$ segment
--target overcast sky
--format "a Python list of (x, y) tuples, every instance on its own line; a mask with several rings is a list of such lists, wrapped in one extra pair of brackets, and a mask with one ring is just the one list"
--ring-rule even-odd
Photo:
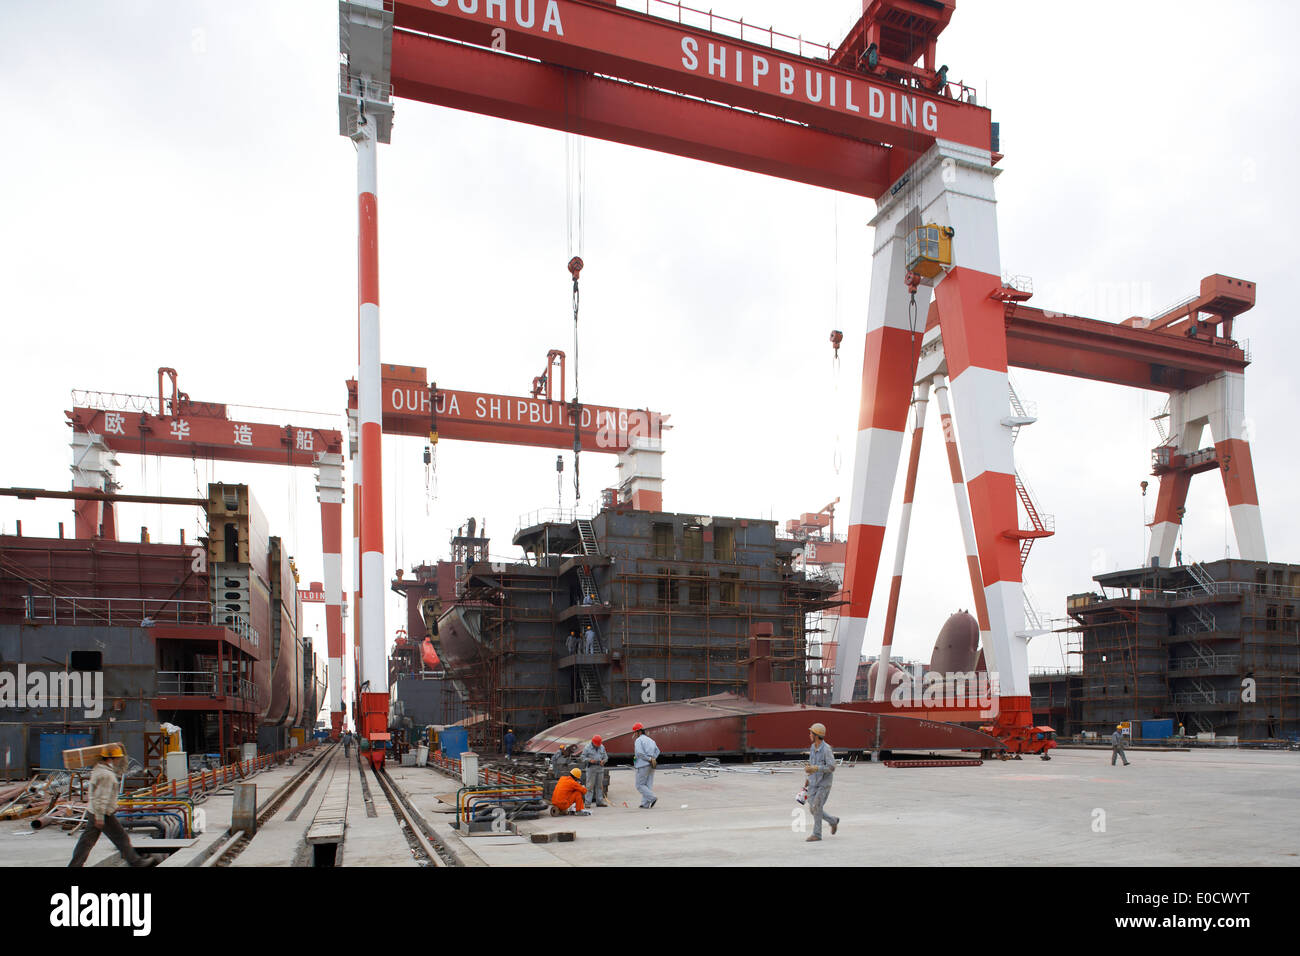
[[(160, 365), (179, 369), (182, 388), (199, 400), (340, 414), (356, 361), (355, 150), (337, 131), (337, 14), (334, 2), (4, 2), (0, 4), (0, 75), (10, 136), (4, 155), (4, 228), (0, 232), (7, 428), (0, 484), (68, 488), (70, 389), (150, 394)], [(842, 498), (836, 529), (847, 529), (874, 202), (594, 140), (586, 145), (583, 248), (569, 248), (565, 135), (399, 100), (391, 145), (379, 149), (379, 206), (383, 361), (425, 367), (440, 386), (525, 395), (549, 348), (572, 349), (568, 257), (582, 251), (581, 396), (585, 401), (670, 412), (664, 505), (670, 511), (782, 520)], [(1299, 7), (1281, 0), (1224, 7), (1207, 2), (1057, 4), (962, 0), (938, 55), (992, 107), (1005, 157), (997, 184), (1002, 270), (1033, 277), (1035, 305), (1110, 320), (1161, 311), (1216, 271), (1258, 282), (1258, 305), (1236, 325), (1253, 349), (1246, 398), (1270, 558), (1289, 562), (1297, 530), (1293, 361), (1299, 333), (1284, 302), (1294, 271), (1297, 70), (1292, 65)], [(1021, 433), (1016, 457), (1058, 533), (1035, 546), (1025, 576), (1045, 614), (1060, 618), (1066, 594), (1089, 589), (1091, 574), (1140, 563), (1153, 496), (1140, 497), (1163, 395), (1022, 372), (1014, 377), (1041, 420)], [(486, 519), (494, 553), (508, 557), (520, 514), (556, 504), (555, 451), (445, 442), (437, 448), (436, 486), (428, 495), (420, 439), (384, 439), (388, 568), (446, 557), (448, 533), (472, 514)], [(923, 459), (895, 653), (926, 658), (944, 617), (972, 603), (939, 430), (931, 427)], [(122, 457), (124, 491), (189, 496), (211, 480), (245, 481), (298, 558), (304, 582), (322, 577), (314, 475), (280, 468)], [(861, 12), (859, 1), (733, 2), (714, 10), (835, 44)], [(1193, 481), (1182, 551), (1193, 560), (1237, 554), (1218, 477)], [(122, 536), (148, 525), (155, 541), (203, 532), (192, 510), (122, 506)], [(53, 536), (70, 507), (0, 499), (0, 530)], [(584, 455), (583, 504), (614, 483), (614, 457)], [(866, 648), (877, 649), (894, 540), (889, 537)], [(241, 410), (250, 420), (328, 423), (293, 412)], [(1031, 644), (1032, 664), (1060, 662), (1056, 638)], [(828, 333), (844, 330), (841, 368), (833, 370)], [(389, 634), (405, 621), (400, 600), (389, 596)]]

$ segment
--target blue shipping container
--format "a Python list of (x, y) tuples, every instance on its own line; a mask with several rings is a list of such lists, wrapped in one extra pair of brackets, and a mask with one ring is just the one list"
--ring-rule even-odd
[(1159, 720), (1146, 720), (1141, 722), (1141, 733), (1143, 739), (1165, 739), (1173, 736), (1173, 719), (1161, 719)]
[(468, 732), (466, 727), (448, 727), (440, 733), (439, 738), (440, 746), (444, 757), (452, 759), (459, 759), (462, 753), (468, 751)]
[(71, 749), (89, 746), (94, 743), (94, 735), (85, 733), (42, 733), (40, 737), (39, 752), (39, 768), (44, 769), (64, 769), (62, 752), (67, 749)]

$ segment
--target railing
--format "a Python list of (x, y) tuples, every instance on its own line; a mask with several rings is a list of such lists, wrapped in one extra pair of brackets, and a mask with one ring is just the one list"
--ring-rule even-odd
[[(1175, 693), (1170, 695), (1170, 700), (1172, 704), (1177, 706), (1186, 705), (1212, 704), (1219, 703), (1216, 691), (1211, 689), (1202, 691), (1191, 691)], [(1225, 699), (1225, 703), (1229, 701)]]
[(350, 75), (345, 65), (340, 65), (339, 86), (338, 93), (354, 97), (359, 96), (368, 101), (377, 102), (388, 102), (392, 96), (392, 85), (376, 82), (368, 77), (364, 78)]
[(1140, 591), (1142, 600), (1150, 602), (1169, 602), (1194, 599), (1199, 597), (1238, 594), (1254, 594), (1271, 597), (1300, 598), (1300, 587), (1248, 582), (1230, 582), (1216, 581), (1209, 585), (1198, 585), (1176, 589), (1162, 590), (1149, 589)]
[(24, 595), (26, 619), (68, 624), (100, 624), (122, 626), (150, 626), (161, 621), (167, 623), (211, 623), (213, 612), (209, 602), (192, 600), (121, 598), (86, 596), (39, 595)]
[(214, 609), (209, 601), (168, 599), (124, 598), (66, 595), (30, 594), (23, 597), (25, 620), (48, 621), (53, 624), (84, 624), (89, 625), (150, 627), (159, 624), (213, 624), (228, 627), (255, 646), (259, 645), (259, 632), (239, 613)]
[[(818, 43), (777, 31), (772, 27), (763, 28), (744, 22), (743, 18), (734, 20), (709, 11), (698, 10), (684, 5), (677, 0), (617, 0), (618, 6), (676, 22), (732, 37), (745, 42), (763, 43), (771, 49), (809, 58), (816, 56), (829, 60), (838, 47), (834, 45)], [(975, 89), (957, 81), (949, 81), (945, 86), (957, 87), (958, 92), (955, 98), (971, 103), (975, 102)]]
[(544, 523), (571, 524), (580, 519), (589, 519), (595, 516), (595, 508), (580, 509), (576, 508), (542, 508), (519, 516), (517, 530), (533, 527)]
[(172, 696), (233, 697), (254, 702), (259, 699), (256, 684), (233, 674), (225, 674), (223, 680), (218, 680), (223, 676), (211, 671), (160, 671), (157, 675), (158, 696)]
[(673, 0), (623, 0), (618, 5), (625, 8), (640, 11), (664, 19), (672, 19), (681, 24), (696, 27), (736, 38), (746, 42), (762, 43), (765, 39), (767, 47), (803, 57), (817, 55), (829, 60), (837, 47), (805, 40), (801, 37), (785, 34), (771, 27), (763, 28), (744, 22), (743, 18), (736, 20), (708, 11), (698, 10)]
[(1183, 671), (1197, 671), (1224, 668), (1236, 668), (1240, 662), (1240, 655), (1230, 655), (1210, 654), (1203, 656), (1182, 658), (1171, 660), (1168, 666), (1168, 672), (1173, 673)]

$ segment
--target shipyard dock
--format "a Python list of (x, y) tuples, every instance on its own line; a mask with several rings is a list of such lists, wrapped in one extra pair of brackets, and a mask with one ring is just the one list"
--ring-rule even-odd
[[(242, 848), (228, 833), (233, 799), (218, 791), (202, 802), (208, 829), (190, 845), (171, 854), (162, 866), (654, 866), (802, 866), (811, 863), (850, 866), (1300, 866), (1300, 826), (1293, 811), (1300, 788), (1300, 752), (1224, 750), (1129, 750), (1131, 766), (1110, 766), (1108, 749), (1059, 749), (1051, 761), (991, 761), (980, 767), (898, 768), (867, 762), (840, 765), (827, 808), (840, 815), (839, 833), (811, 846), (804, 842), (811, 821), (793, 800), (803, 776), (799, 762), (663, 766), (654, 781), (659, 803), (652, 811), (638, 809), (629, 767), (612, 769), (608, 806), (587, 817), (544, 817), (519, 822), (503, 832), (467, 834), (453, 828), (455, 794), (462, 782), (434, 767), (390, 767), (385, 775), (405, 809), (399, 813), (373, 771), (335, 745), (255, 776), (260, 808), (286, 787), (297, 785)], [(55, 827), (34, 831), (26, 820), (0, 822), (0, 859), (8, 866), (65, 866), (76, 839)], [(336, 850), (321, 854), (311, 840), (331, 821), (341, 822)], [(87, 866), (123, 865), (105, 838), (95, 847)], [(150, 842), (135, 836), (136, 848), (147, 852)]]

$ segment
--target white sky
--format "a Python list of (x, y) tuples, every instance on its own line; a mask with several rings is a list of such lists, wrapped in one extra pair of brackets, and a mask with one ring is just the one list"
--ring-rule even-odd
[[(6, 187), (0, 250), (8, 434), (0, 484), (68, 488), (69, 434), (63, 415), (72, 388), (150, 394), (160, 365), (179, 368), (182, 388), (199, 400), (340, 412), (356, 361), (354, 149), (336, 133), (337, 19), (335, 3), (191, 2), (49, 3), (0, 3), (0, 78), (10, 136), (1, 166)], [(1272, 558), (1287, 561), (1297, 532), (1293, 411), (1298, 395), (1291, 368), (1298, 336), (1281, 305), (1294, 274), (1297, 73), (1292, 64), (1300, 8), (1280, 0), (1234, 6), (1195, 2), (1074, 4), (963, 0), (938, 49), (951, 77), (974, 85), (1001, 125), (1004, 174), (997, 181), (1003, 271), (1033, 276), (1036, 305), (1110, 320), (1155, 312), (1197, 290), (1200, 277), (1217, 271), (1258, 282), (1258, 306), (1237, 324), (1255, 357), (1247, 378), (1255, 467)], [(870, 257), (871, 201), (592, 140), (586, 148), (581, 398), (592, 403), (653, 408), (673, 415), (664, 462), (668, 510), (784, 520), (841, 497), (838, 529), (847, 527)], [(383, 361), (423, 366), (444, 386), (525, 395), (549, 348), (570, 350), (565, 135), (399, 100), (392, 145), (380, 148), (379, 195)], [(1021, 371), (1013, 377), (1041, 420), (1020, 434), (1017, 459), (1058, 533), (1035, 547), (1025, 574), (1043, 612), (1061, 617), (1065, 594), (1088, 589), (1093, 572), (1137, 565), (1146, 545), (1141, 494), (1162, 396)], [(437, 450), (437, 497), (426, 497), (420, 440), (384, 439), (388, 567), (445, 557), (449, 532), (472, 514), (486, 519), (495, 554), (507, 555), (520, 514), (555, 504), (555, 451), (445, 442)], [(971, 603), (954, 504), (932, 408), (895, 653), (925, 658), (946, 615)], [(318, 512), (311, 471), (122, 457), (125, 491), (189, 496), (210, 480), (247, 481), (309, 581), (321, 579)], [(786, 3), (731, 0), (714, 10), (834, 44), (861, 12), (857, 0)], [(1192, 560), (1236, 554), (1218, 478), (1193, 481), (1182, 551)], [(118, 518), (125, 538), (147, 524), (157, 542), (202, 533), (196, 512), (124, 505)], [(0, 530), (53, 536), (69, 506), (0, 499)], [(614, 458), (584, 455), (583, 504), (614, 483)], [(877, 648), (894, 540), (889, 537), (866, 651)], [(1055, 637), (1031, 645), (1031, 664), (1060, 662)], [(830, 329), (845, 331), (840, 373), (831, 372)], [(303, 414), (248, 412), (254, 420), (315, 423)], [(405, 621), (400, 599), (389, 596), (389, 634)]]

